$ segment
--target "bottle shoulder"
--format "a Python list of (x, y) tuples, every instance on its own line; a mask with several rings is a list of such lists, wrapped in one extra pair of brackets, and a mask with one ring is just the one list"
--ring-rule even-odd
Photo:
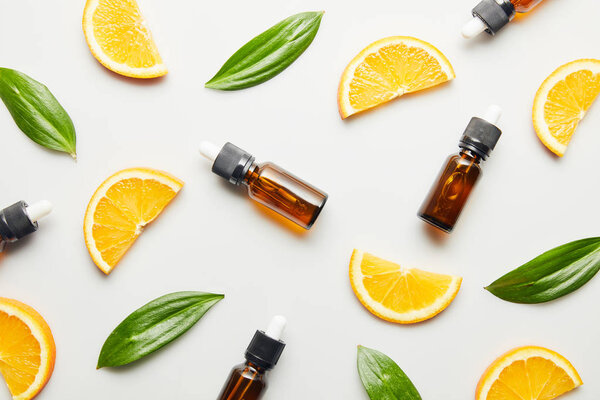
[(480, 165), (481, 158), (475, 157), (465, 156), (461, 154), (456, 154), (448, 157), (446, 165), (446, 170), (449, 171), (461, 172), (476, 175), (480, 175), (482, 171), (481, 164)]

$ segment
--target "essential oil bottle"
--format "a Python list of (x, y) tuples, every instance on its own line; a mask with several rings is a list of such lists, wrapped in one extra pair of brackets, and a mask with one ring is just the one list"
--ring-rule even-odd
[(280, 340), (284, 328), (286, 324), (285, 318), (281, 316), (277, 316), (273, 318), (266, 331), (257, 330), (252, 340), (245, 353), (246, 362), (234, 367), (231, 372), (217, 399), (218, 400), (259, 400), (265, 392), (267, 384), (266, 379), (266, 373), (276, 365), (285, 347), (285, 343)]
[(473, 18), (463, 26), (462, 35), (466, 38), (472, 38), (478, 35), (484, 31), (491, 35), (495, 35), (498, 31), (514, 18), (516, 13), (527, 13), (543, 0), (482, 0), (472, 11)]
[(497, 106), (492, 105), (487, 110), (483, 118), (473, 117), (467, 127), (459, 143), (460, 153), (450, 156), (441, 171), (420, 209), (417, 215), (423, 220), (447, 233), (451, 232), (460, 215), (475, 184), (481, 175), (480, 163), (486, 159), (494, 148), (502, 133), (496, 125), (501, 115), (501, 109)]
[(30, 206), (25, 201), (20, 201), (0, 211), (0, 253), (4, 250), (6, 243), (14, 242), (38, 230), (38, 220), (49, 214), (52, 209), (52, 205), (47, 201), (41, 201)]
[(316, 220), (327, 201), (328, 195), (315, 187), (293, 175), (277, 165), (269, 162), (257, 164), (254, 156), (230, 143), (226, 143), (221, 149), (208, 142), (201, 142), (200, 153), (213, 162), (212, 171), (237, 186), (242, 185), (247, 187), (249, 197), (306, 229), (310, 229)]

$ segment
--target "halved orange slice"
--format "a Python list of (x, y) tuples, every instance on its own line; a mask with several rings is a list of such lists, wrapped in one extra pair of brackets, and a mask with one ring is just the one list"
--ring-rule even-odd
[(393, 322), (407, 324), (423, 321), (433, 317), (445, 309), (452, 301), (460, 289), (462, 278), (454, 276), (438, 274), (417, 269), (403, 268), (399, 265), (377, 257), (371, 254), (354, 249), (350, 263), (350, 281), (354, 292), (362, 304), (372, 313), (381, 318)]
[(600, 60), (592, 59), (584, 59), (571, 62), (560, 67), (551, 74), (542, 84), (536, 94), (533, 107), (533, 124), (539, 138), (546, 147), (558, 156), (563, 156), (572, 137), (579, 123), (600, 93)]
[(120, 171), (105, 180), (96, 191), (89, 202), (84, 219), (84, 235), (87, 248), (94, 262), (105, 274), (109, 274), (141, 233), (144, 227), (155, 219), (176, 195), (183, 186), (183, 182), (177, 178), (165, 172), (147, 168), (133, 168)]
[(56, 352), (55, 343), (50, 329), (48, 325), (39, 313), (29, 306), (19, 301), (0, 297), (0, 371), (7, 384), (13, 400), (29, 400), (36, 396), (44, 387), (50, 378), (54, 368)]
[(551, 350), (542, 347), (532, 346), (527, 346), (514, 349), (503, 355), (490, 365), (481, 378), (476, 390), (476, 400), (551, 400), (583, 384), (582, 380), (573, 366), (565, 357)]
[(371, 44), (361, 51), (348, 65), (342, 75), (338, 91), (338, 105), (340, 114), (343, 120), (351, 115), (374, 107), (408, 93), (414, 92), (438, 85), (455, 78), (455, 74), (452, 66), (448, 60), (439, 50), (429, 43), (412, 37), (395, 36), (379, 40)]
[(147, 23), (142, 14), (135, 0), (87, 0), (84, 11), (83, 22), (83, 29), (87, 43), (94, 57), (103, 65), (112, 71), (122, 75), (137, 78), (152, 78), (165, 75), (168, 71), (162, 60)]

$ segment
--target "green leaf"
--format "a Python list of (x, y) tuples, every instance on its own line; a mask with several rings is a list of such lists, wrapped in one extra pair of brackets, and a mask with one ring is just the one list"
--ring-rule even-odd
[(224, 90), (237, 90), (255, 86), (272, 78), (284, 70), (300, 56), (312, 42), (319, 28), (324, 11), (319, 12), (305, 12), (291, 16), (275, 25), (266, 31), (252, 39), (231, 56), (214, 77), (204, 85), (209, 88)]
[(121, 366), (137, 360), (159, 349), (177, 338), (187, 331), (215, 304), (225, 297), (225, 295), (200, 292), (187, 291), (168, 294), (152, 301), (135, 311), (116, 327), (106, 340), (101, 350), (96, 368)]
[(68, 153), (75, 158), (76, 154), (76, 137), (74, 125), (70, 117), (45, 85), (18, 71), (6, 68), (0, 68), (0, 98), (8, 109), (18, 127), (33, 141), (47, 148)]
[(361, 346), (358, 346), (358, 355), (357, 359), (358, 371), (362, 382), (371, 400), (421, 400), (421, 396), (410, 380), (394, 361), (384, 354), (378, 351)]
[(494, 282), (485, 289), (501, 299), (516, 303), (540, 303), (553, 300), (575, 291), (589, 281), (600, 269), (600, 237), (594, 237), (571, 242), (548, 251), (503, 276)]

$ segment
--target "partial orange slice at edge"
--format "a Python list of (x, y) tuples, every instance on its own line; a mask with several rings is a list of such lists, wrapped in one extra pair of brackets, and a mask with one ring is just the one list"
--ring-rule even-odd
[(558, 156), (563, 156), (572, 137), (579, 124), (600, 93), (600, 60), (592, 59), (582, 59), (571, 62), (560, 67), (551, 74), (542, 84), (536, 94), (533, 107), (532, 116), (535, 130), (539, 138), (546, 147)]
[(6, 382), (14, 400), (28, 400), (36, 396), (44, 387), (50, 378), (54, 368), (56, 353), (55, 343), (49, 326), (38, 312), (31, 307), (19, 301), (0, 297), (0, 373)]
[(84, 11), (82, 27), (90, 50), (95, 58), (103, 65), (112, 71), (122, 75), (137, 78), (151, 78), (163, 76), (168, 72), (159, 53), (146, 20), (143, 16), (135, 0), (87, 0)]
[(476, 400), (519, 400), (523, 399), (540, 400), (549, 400), (554, 399), (571, 390), (583, 384), (582, 380), (573, 366), (566, 358), (552, 350), (536, 346), (527, 346), (514, 349), (501, 356), (490, 365), (481, 378), (476, 390)]

